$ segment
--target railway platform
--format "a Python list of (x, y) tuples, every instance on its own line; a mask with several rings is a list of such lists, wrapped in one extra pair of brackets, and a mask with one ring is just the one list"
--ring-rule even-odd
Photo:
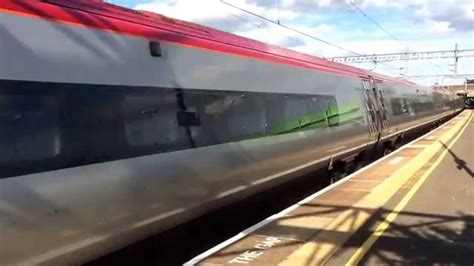
[(220, 265), (224, 264), (239, 265), (345, 265), (411, 264), (415, 265), (434, 264), (474, 264), (474, 111), (466, 110), (449, 122), (326, 188), (247, 229), (189, 261), (184, 265)]

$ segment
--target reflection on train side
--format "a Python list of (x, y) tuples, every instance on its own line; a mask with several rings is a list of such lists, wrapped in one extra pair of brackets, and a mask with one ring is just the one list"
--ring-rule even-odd
[(0, 122), (1, 130), (0, 147), (4, 155), (0, 159), (0, 177), (4, 177), (107, 161), (144, 155), (212, 145), (304, 130), (316, 130), (322, 128), (336, 126), (356, 119), (359, 124), (363, 123), (363, 114), (357, 103), (345, 103), (339, 106), (334, 96), (328, 95), (312, 95), (204, 90), (84, 85), (76, 84), (60, 84), (33, 82), (5, 81), (1, 83), (0, 96)]

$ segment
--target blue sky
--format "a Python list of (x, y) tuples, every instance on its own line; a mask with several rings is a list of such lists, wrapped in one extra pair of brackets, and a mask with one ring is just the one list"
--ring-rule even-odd
[[(112, 0), (114, 1), (108, 1), (114, 3), (112, 4), (120, 5), (122, 6), (131, 8), (139, 4), (141, 4), (146, 3), (151, 1), (134, 0)], [(160, 1), (163, 2), (167, 2), (165, 1)]]
[[(230, 3), (273, 20), (280, 19), (281, 23), (292, 27), (361, 54), (453, 49), (456, 42), (460, 48), (474, 48), (474, 2), (462, 0), (299, 0), (225, 0)], [(240, 35), (322, 57), (345, 55), (347, 52), (311, 39), (271, 24), (214, 0), (112, 0), (111, 3), (131, 8), (151, 11), (165, 15), (214, 27)], [(431, 60), (427, 61), (393, 62), (386, 65), (378, 65), (376, 71), (392, 75), (400, 75), (400, 66), (404, 75), (425, 75), (450, 73), (452, 61), (446, 60)], [(474, 58), (462, 59), (459, 64), (459, 73), (474, 73)], [(386, 30), (385, 32), (357, 10), (354, 5), (364, 12)], [(451, 82), (451, 80), (430, 79), (420, 81), (427, 83), (439, 82)], [(374, 64), (356, 65), (370, 69), (374, 68)], [(279, 1), (280, 9), (276, 8)]]

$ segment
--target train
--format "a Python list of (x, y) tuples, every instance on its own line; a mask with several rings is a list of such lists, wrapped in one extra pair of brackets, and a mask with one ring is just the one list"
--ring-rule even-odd
[(437, 123), (452, 116), (463, 107), (462, 99), (438, 89), (425, 87), (399, 78), (383, 75), (249, 39), (204, 26), (171, 18), (151, 12), (133, 10), (96, 0), (69, 0), (21, 1), (5, 0), (0, 3), (0, 237), (0, 264), (72, 264), (86, 262), (245, 198), (284, 183), (321, 168), (329, 168), (372, 151), (376, 147), (390, 147), (408, 133)]
[(474, 109), (474, 93), (472, 92), (468, 92), (467, 94), (466, 92), (465, 101), (465, 108)]

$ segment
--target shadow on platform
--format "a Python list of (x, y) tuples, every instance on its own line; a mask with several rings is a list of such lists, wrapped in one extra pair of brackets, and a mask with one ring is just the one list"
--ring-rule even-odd
[[(397, 218), (377, 241), (360, 262), (361, 265), (369, 264), (398, 265), (402, 264), (415, 265), (452, 264), (457, 265), (472, 264), (474, 260), (474, 216), (464, 213), (459, 213), (455, 216), (442, 215), (427, 213), (402, 211), (398, 213), (398, 217), (403, 218), (404, 224), (400, 223)], [(375, 209), (354, 208), (349, 206), (317, 204), (312, 203), (303, 205), (305, 206), (323, 211), (306, 212), (300, 215), (289, 215), (278, 220), (320, 216), (326, 217), (332, 213), (338, 213), (349, 209), (353, 212), (349, 218), (354, 225), (356, 220), (364, 212), (372, 215), (356, 233), (344, 232), (338, 229), (330, 231), (324, 229), (318, 230), (305, 227), (300, 227), (285, 225), (276, 222), (277, 231), (293, 232), (296, 236), (303, 231), (314, 230), (312, 238), (321, 243), (331, 243), (338, 244), (337, 240), (348, 238), (339, 250), (328, 261), (329, 265), (340, 256), (346, 258), (362, 245), (373, 232), (373, 228), (378, 226), (392, 210), (383, 208)], [(233, 250), (231, 251), (221, 251), (211, 257), (225, 257), (233, 255), (239, 255), (247, 250)], [(293, 242), (282, 243), (279, 247), (295, 245), (300, 245), (302, 242)], [(311, 253), (316, 257), (321, 247), (317, 244)], [(324, 232), (324, 239), (317, 238)], [(309, 265), (313, 258), (307, 258)]]
[(445, 150), (449, 151), (448, 152), (453, 158), (456, 164), (457, 169), (461, 170), (464, 169), (468, 175), (472, 178), (474, 178), (474, 172), (470, 169), (465, 160), (462, 159), (455, 154), (446, 144), (441, 141), (438, 141), (441, 143)]

